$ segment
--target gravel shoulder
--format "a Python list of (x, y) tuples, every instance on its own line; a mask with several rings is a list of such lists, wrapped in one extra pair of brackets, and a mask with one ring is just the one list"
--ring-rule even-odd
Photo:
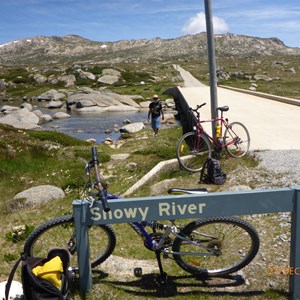
[(276, 174), (280, 174), (280, 178), (274, 179), (274, 184), (276, 180), (280, 186), (291, 186), (300, 185), (300, 150), (267, 150), (265, 151), (257, 152), (256, 155), (261, 161), (259, 165), (260, 167), (273, 172)]

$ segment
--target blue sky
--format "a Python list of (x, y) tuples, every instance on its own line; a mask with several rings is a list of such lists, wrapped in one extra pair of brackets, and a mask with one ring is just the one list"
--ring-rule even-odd
[[(204, 0), (80, 0), (0, 0), (0, 45), (14, 40), (39, 36), (61, 36), (69, 34), (76, 34), (89, 39), (102, 42), (160, 37), (165, 38), (174, 38), (188, 34), (193, 34), (206, 30)], [(300, 47), (300, 0), (295, 0), (211, 0), (214, 19), (214, 33), (231, 33), (262, 37), (276, 37), (282, 40), (287, 46)]]

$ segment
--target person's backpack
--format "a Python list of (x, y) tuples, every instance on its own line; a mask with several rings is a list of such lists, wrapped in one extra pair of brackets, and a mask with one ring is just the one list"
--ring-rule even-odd
[[(47, 258), (41, 258), (29, 256), (23, 253), (18, 261), (17, 261), (10, 274), (6, 285), (5, 294), (5, 299), (8, 300), (10, 287), (16, 270), (20, 262), (22, 262), (21, 270), (21, 274), (24, 298), (26, 300), (67, 300), (71, 299), (69, 294), (71, 279), (71, 272), (68, 270), (70, 261), (70, 253), (65, 249), (53, 249), (48, 252)], [(60, 265), (60, 268), (57, 268), (57, 261)], [(37, 276), (33, 273), (38, 271), (39, 272)]]
[(220, 185), (225, 183), (226, 179), (226, 174), (222, 172), (220, 163), (218, 160), (211, 158), (207, 158), (202, 168), (200, 175), (200, 179), (199, 183), (211, 184), (215, 184)]

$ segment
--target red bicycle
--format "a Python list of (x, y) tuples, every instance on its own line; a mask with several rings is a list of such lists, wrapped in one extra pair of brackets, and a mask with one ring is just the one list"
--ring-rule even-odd
[[(226, 149), (230, 156), (240, 158), (248, 153), (250, 145), (250, 136), (246, 126), (239, 122), (235, 122), (229, 123), (228, 119), (223, 117), (223, 113), (229, 110), (228, 105), (216, 108), (221, 112), (221, 117), (208, 120), (200, 120), (200, 108), (207, 104), (204, 103), (199, 105), (194, 109), (190, 108), (190, 111), (196, 113), (197, 122), (192, 131), (184, 134), (178, 142), (176, 152), (178, 161), (183, 168), (188, 171), (193, 172), (201, 171), (203, 165), (206, 159), (214, 154), (220, 154), (223, 148)], [(207, 122), (215, 122), (216, 126), (215, 128), (216, 132), (215, 137), (210, 136), (204, 129), (201, 124)]]

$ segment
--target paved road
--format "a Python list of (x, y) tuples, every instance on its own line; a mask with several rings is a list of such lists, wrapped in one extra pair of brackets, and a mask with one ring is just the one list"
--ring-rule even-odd
[(178, 65), (174, 65), (174, 67), (180, 74), (184, 81), (184, 86), (187, 87), (202, 87), (206, 86), (193, 76), (192, 75), (192, 74), (184, 69)]
[[(250, 150), (257, 150), (269, 149), (274, 150), (300, 149), (300, 106), (292, 105), (256, 96), (229, 90), (224, 88), (217, 87), (218, 102), (218, 106), (228, 105), (231, 109), (224, 114), (231, 121), (237, 121), (241, 122), (248, 128), (251, 138)], [(185, 86), (179, 88), (181, 92), (190, 106), (194, 108), (197, 104), (208, 103), (202, 109), (202, 119), (209, 119), (211, 115), (210, 106), (210, 87), (204, 85), (198, 82), (196, 87), (194, 86), (196, 78), (191, 79), (192, 75), (186, 76), (186, 71), (181, 68), (177, 68), (185, 82)], [(206, 129), (211, 132), (211, 124), (207, 123)]]

